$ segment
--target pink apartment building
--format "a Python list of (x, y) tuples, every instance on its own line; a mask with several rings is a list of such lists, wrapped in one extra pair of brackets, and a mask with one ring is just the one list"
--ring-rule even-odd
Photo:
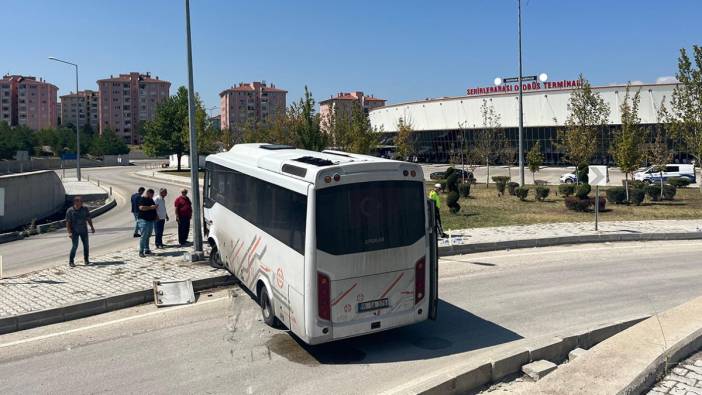
[(244, 125), (248, 123), (255, 123), (264, 122), (278, 115), (285, 113), (286, 107), (286, 97), (287, 91), (277, 88), (272, 84), (268, 87), (265, 82), (261, 82), (241, 83), (237, 86), (225, 90), (220, 93), (220, 128), (224, 130), (228, 129), (233, 131), (238, 130)]
[(23, 125), (35, 130), (56, 127), (58, 118), (57, 109), (57, 96), (58, 88), (54, 85), (36, 77), (16, 75), (5, 75), (0, 81), (0, 121), (4, 121), (13, 126)]
[(322, 128), (324, 129), (327, 124), (332, 113), (341, 114), (339, 113), (349, 114), (351, 113), (354, 103), (358, 104), (366, 114), (372, 109), (385, 106), (386, 100), (364, 95), (364, 93), (360, 91), (356, 91), (354, 92), (339, 92), (338, 94), (320, 102), (320, 115), (322, 122)]
[(128, 74), (122, 74), (97, 81), (99, 89), (99, 129), (102, 134), (106, 128), (110, 128), (128, 144), (141, 144), (142, 140), (139, 130), (142, 123), (153, 119), (155, 115), (157, 106), (169, 97), (170, 82), (151, 77), (150, 73), (142, 74), (135, 71)]
[(99, 125), (99, 96), (98, 92), (90, 90), (78, 91), (80, 92), (61, 96), (60, 109), (61, 125), (75, 125), (82, 127), (87, 124), (91, 127), (93, 131), (98, 131)]

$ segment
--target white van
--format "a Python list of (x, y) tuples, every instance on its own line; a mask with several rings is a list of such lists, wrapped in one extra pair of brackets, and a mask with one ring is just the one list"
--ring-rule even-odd
[(686, 178), (690, 180), (690, 183), (696, 183), (696, 177), (694, 167), (692, 164), (667, 164), (663, 172), (658, 171), (654, 166), (649, 167), (641, 171), (634, 173), (634, 179), (638, 181), (642, 181), (647, 183), (651, 183), (655, 181), (659, 182), (662, 175), (663, 181), (667, 181), (669, 178), (674, 177)]

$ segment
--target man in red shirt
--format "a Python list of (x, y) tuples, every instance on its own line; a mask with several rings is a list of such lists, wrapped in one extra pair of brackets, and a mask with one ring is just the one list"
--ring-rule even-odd
[(190, 200), (187, 196), (187, 189), (183, 189), (180, 196), (174, 201), (175, 208), (176, 220), (178, 224), (178, 238), (180, 246), (184, 246), (187, 242), (190, 226), (190, 222), (192, 215), (192, 205)]

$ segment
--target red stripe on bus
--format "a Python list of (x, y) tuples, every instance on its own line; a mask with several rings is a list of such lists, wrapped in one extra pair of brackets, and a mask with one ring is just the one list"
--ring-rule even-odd
[(252, 265), (253, 261), (255, 257), (255, 252), (262, 238), (260, 237), (259, 237), (251, 250), (247, 271), (249, 271)]
[(385, 297), (390, 291), (399, 281), (402, 277), (403, 277), (404, 273), (403, 271), (390, 285), (386, 290), (380, 297), (379, 299), (381, 299)]
[[(232, 260), (236, 260), (237, 257), (243, 247), (244, 243), (243, 241), (237, 250)], [(238, 245), (238, 242), (237, 243)]]
[(353, 286), (346, 291), (332, 303), (332, 306), (334, 306), (337, 304), (347, 296), (357, 285), (357, 283), (354, 283)]

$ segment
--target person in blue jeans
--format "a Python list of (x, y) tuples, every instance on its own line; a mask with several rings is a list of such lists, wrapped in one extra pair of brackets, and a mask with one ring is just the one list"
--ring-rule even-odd
[(145, 187), (140, 187), (137, 192), (131, 195), (131, 211), (134, 217), (135, 221), (134, 237), (136, 238), (141, 236), (139, 226), (139, 202), (145, 190)]
[(158, 217), (157, 214), (157, 206), (153, 199), (154, 193), (154, 189), (148, 189), (145, 194), (141, 197), (138, 205), (139, 211), (138, 215), (139, 221), (139, 226), (141, 233), (139, 247), (139, 254), (141, 258), (152, 253), (149, 247), (149, 238), (150, 238), (154, 228), (154, 224)]
[(90, 265), (89, 256), (88, 225), (89, 225), (93, 234), (95, 229), (92, 223), (89, 210), (83, 206), (81, 196), (76, 196), (73, 201), (73, 205), (67, 210), (65, 219), (68, 236), (72, 242), (72, 246), (69, 257), (69, 267), (75, 267), (74, 261), (79, 241), (80, 240), (83, 246), (84, 265)]

